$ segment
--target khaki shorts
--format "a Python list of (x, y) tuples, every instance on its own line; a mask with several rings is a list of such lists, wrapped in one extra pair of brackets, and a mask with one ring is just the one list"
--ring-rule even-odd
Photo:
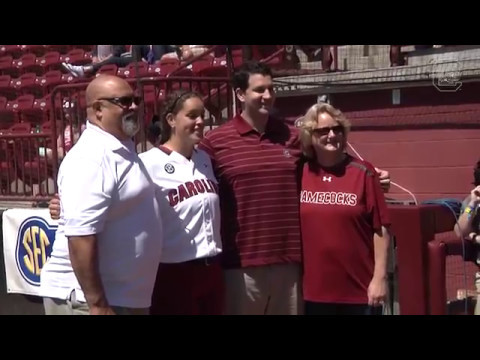
[(301, 290), (302, 280), (301, 265), (297, 263), (291, 263), (287, 264), (281, 264), (225, 270), (226, 304), (226, 315), (298, 315), (303, 314), (303, 296)]
[[(89, 308), (87, 303), (79, 301), (77, 299), (75, 290), (74, 289), (70, 295), (69, 299), (65, 300), (58, 299), (45, 297), (44, 300), (44, 307), (46, 315), (89, 315)], [(149, 315), (149, 309), (136, 309), (121, 307), (111, 307), (117, 315)]]

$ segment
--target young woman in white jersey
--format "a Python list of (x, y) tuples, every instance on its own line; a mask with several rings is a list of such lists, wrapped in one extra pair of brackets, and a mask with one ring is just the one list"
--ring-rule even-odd
[[(157, 187), (157, 198), (162, 205), (161, 210), (164, 232), (164, 247), (152, 301), (151, 314), (156, 315), (180, 314), (185, 315), (207, 315), (223, 314), (223, 276), (219, 258), (221, 251), (220, 226), (220, 209), (217, 184), (209, 156), (204, 152), (195, 148), (203, 137), (204, 127), (204, 104), (199, 94), (192, 92), (181, 91), (172, 94), (167, 100), (159, 123), (155, 124), (162, 130), (157, 146), (140, 156)], [(156, 131), (154, 125), (152, 132)]]

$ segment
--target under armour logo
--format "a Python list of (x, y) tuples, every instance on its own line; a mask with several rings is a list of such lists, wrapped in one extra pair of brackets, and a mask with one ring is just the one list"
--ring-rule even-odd
[(283, 151), (283, 155), (287, 158), (290, 158), (291, 156), (291, 154), (288, 149), (284, 149)]
[(332, 181), (332, 177), (331, 176), (329, 177), (323, 176), (323, 181), (326, 182), (326, 181), (331, 182)]

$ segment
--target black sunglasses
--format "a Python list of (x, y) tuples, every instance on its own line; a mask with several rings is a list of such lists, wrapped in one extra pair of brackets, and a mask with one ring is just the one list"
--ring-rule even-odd
[(121, 107), (124, 108), (130, 108), (134, 103), (137, 107), (138, 106), (140, 105), (143, 99), (139, 96), (125, 96), (121, 97), (105, 98), (100, 98), (97, 100), (104, 100)]
[(315, 128), (311, 130), (312, 133), (319, 136), (323, 136), (328, 135), (332, 130), (335, 135), (344, 134), (344, 127), (341, 125), (335, 125), (337, 126), (329, 127)]

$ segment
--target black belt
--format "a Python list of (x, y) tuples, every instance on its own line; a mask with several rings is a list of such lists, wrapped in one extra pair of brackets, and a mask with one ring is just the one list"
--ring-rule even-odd
[(216, 255), (218, 256), (209, 257), (205, 257), (187, 261), (187, 263), (191, 264), (207, 266), (210, 266), (219, 262), (220, 260), (220, 256)]

